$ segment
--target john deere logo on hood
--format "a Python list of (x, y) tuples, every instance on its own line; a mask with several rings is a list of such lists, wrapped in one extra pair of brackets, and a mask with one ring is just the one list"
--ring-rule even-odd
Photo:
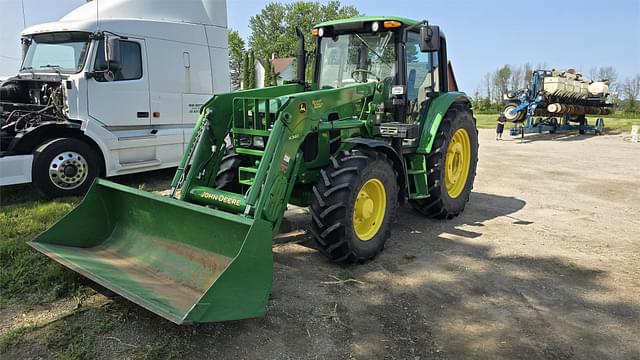
[(307, 110), (306, 102), (305, 104), (304, 102), (299, 104), (299, 112), (301, 113), (305, 113)]

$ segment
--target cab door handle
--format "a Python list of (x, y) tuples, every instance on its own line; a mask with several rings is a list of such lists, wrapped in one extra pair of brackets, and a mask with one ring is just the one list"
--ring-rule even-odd
[(140, 118), (149, 118), (149, 112), (137, 112), (137, 117)]

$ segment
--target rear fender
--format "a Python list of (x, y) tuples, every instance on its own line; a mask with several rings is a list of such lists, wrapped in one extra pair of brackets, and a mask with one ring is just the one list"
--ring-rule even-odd
[(421, 112), (420, 116), (421, 130), (421, 134), (416, 151), (419, 154), (426, 154), (430, 153), (440, 124), (446, 113), (452, 104), (457, 103), (470, 104), (471, 102), (464, 92), (449, 92), (444, 94), (443, 94), (432, 100), (430, 100), (426, 107)]

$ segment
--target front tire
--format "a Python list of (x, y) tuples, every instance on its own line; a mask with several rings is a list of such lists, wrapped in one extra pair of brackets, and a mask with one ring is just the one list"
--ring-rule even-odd
[(32, 175), (33, 183), (37, 191), (46, 198), (51, 198), (82, 195), (88, 190), (95, 178), (100, 174), (100, 159), (96, 151), (88, 144), (80, 140), (72, 138), (60, 138), (43, 143), (34, 153)]
[(249, 166), (250, 162), (248, 158), (236, 153), (230, 146), (225, 150), (225, 154), (221, 160), (218, 172), (215, 179), (215, 188), (240, 194), (243, 193), (244, 187), (239, 181), (239, 167), (244, 166)]
[(330, 259), (337, 262), (361, 262), (373, 258), (383, 250), (385, 242), (390, 236), (391, 225), (396, 213), (398, 197), (397, 177), (392, 164), (385, 154), (374, 151), (354, 149), (342, 153), (336, 157), (331, 157), (329, 166), (321, 170), (321, 178), (313, 189), (315, 197), (310, 208), (312, 219), (311, 230), (315, 237), (319, 250)]
[(472, 189), (476, 173), (478, 149), (478, 135), (473, 116), (469, 108), (463, 105), (454, 105), (450, 107), (440, 125), (433, 146), (432, 151), (427, 157), (429, 197), (425, 199), (410, 200), (410, 203), (415, 210), (428, 217), (444, 219), (450, 219), (458, 215), (464, 210)]

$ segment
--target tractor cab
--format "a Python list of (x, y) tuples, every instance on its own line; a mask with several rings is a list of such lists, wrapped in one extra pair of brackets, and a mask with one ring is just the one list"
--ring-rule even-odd
[(457, 89), (449, 87), (448, 77), (454, 75), (449, 71), (441, 71), (440, 64), (447, 64), (445, 36), (437, 26), (431, 26), (425, 21), (418, 22), (404, 18), (374, 17), (358, 17), (345, 20), (324, 22), (312, 28), (312, 34), (316, 39), (315, 66), (313, 82), (321, 89), (339, 88), (356, 83), (379, 82), (378, 88), (382, 96), (377, 106), (377, 122), (414, 123), (422, 105), (428, 99), (437, 97), (439, 93)]

